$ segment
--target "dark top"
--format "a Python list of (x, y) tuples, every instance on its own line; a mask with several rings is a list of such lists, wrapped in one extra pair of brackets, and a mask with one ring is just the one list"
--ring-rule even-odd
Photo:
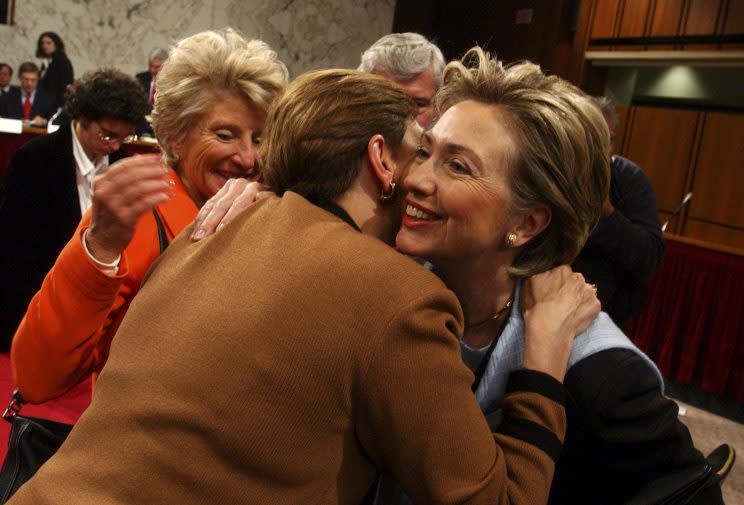
[(39, 87), (49, 93), (52, 97), (55, 111), (58, 107), (62, 107), (64, 103), (64, 93), (67, 86), (73, 82), (74, 78), (73, 66), (65, 53), (57, 50), (52, 56), (51, 61), (39, 83)]
[(145, 71), (136, 74), (136, 78), (144, 90), (149, 97), (150, 88), (152, 80), (152, 75), (149, 71)]
[[(595, 354), (579, 362), (567, 372), (564, 383), (567, 393), (567, 410), (568, 428), (563, 450), (558, 461), (549, 504), (594, 505), (601, 503), (605, 505), (624, 504), (636, 492), (649, 482), (660, 477), (681, 471), (705, 466), (704, 456), (695, 449), (688, 430), (678, 419), (678, 409), (675, 403), (661, 394), (658, 378), (641, 357), (631, 351), (622, 349), (609, 349)], [(691, 504), (723, 504), (717, 479), (709, 479), (704, 490)]]
[[(0, 234), (3, 238), (3, 245), (0, 249), (0, 343), (0, 352), (6, 352), (17, 327), (26, 311), (29, 301), (40, 287), (44, 277), (54, 263), (60, 251), (69, 240), (81, 218), (80, 206), (76, 178), (76, 166), (72, 150), (72, 134), (70, 126), (66, 125), (54, 133), (37, 137), (22, 146), (12, 157), (7, 174), (3, 182), (5, 199), (0, 208)], [(119, 150), (109, 156), (110, 164), (126, 156), (125, 151)]]
[[(144, 90), (145, 95), (149, 100), (150, 87), (152, 80), (152, 75), (149, 71), (145, 71), (136, 74), (136, 78)], [(155, 136), (151, 124), (147, 120), (143, 119), (141, 122), (135, 125), (135, 134), (139, 136)]]
[(0, 97), (4, 96), (6, 93), (9, 92), (14, 89), (20, 89), (18, 86), (14, 85), (10, 85), (8, 90), (7, 92), (4, 89), (0, 88)]
[(616, 324), (622, 328), (631, 316), (642, 309), (646, 299), (648, 279), (660, 268), (664, 247), (656, 200), (653, 190), (647, 178), (638, 165), (620, 156), (612, 156), (611, 165), (610, 201), (616, 210), (610, 215), (602, 218), (573, 265), (574, 270), (583, 274), (587, 281), (596, 285), (603, 312), (607, 312)]
[[(24, 119), (22, 99), (22, 93), (20, 87), (12, 87), (8, 92), (0, 97), (0, 116), (15, 119)], [(33, 100), (29, 119), (32, 119), (38, 115), (43, 117), (48, 120), (56, 111), (53, 98), (51, 95), (40, 89), (37, 89)]]

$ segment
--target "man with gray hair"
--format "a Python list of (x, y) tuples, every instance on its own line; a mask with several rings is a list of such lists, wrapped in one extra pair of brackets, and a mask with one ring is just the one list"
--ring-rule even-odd
[[(148, 97), (148, 102), (151, 106), (154, 105), (154, 100), (156, 88), (156, 76), (168, 56), (168, 50), (160, 48), (155, 48), (150, 51), (148, 59), (148, 70), (136, 74), (136, 78), (144, 90)], [(140, 137), (145, 136), (154, 136), (154, 134), (149, 119), (144, 119), (141, 123), (137, 124), (135, 128), (135, 134)]]
[(418, 33), (407, 32), (385, 35), (377, 41), (362, 54), (361, 63), (357, 70), (376, 74), (391, 80), (401, 86), (415, 101), (418, 107), (416, 120), (422, 127), (427, 128), (433, 119), (433, 99), (442, 81), (442, 74), (445, 62), (440, 49), (434, 44)]
[(148, 100), (151, 105), (153, 104), (155, 93), (155, 77), (164, 63), (168, 56), (168, 51), (161, 48), (154, 48), (150, 53), (148, 59), (148, 70), (136, 74), (136, 78), (140, 83), (145, 91), (148, 95)]

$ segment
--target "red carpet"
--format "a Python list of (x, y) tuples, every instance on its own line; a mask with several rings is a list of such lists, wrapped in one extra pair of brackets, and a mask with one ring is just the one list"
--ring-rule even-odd
[[(44, 418), (67, 423), (75, 423), (90, 402), (90, 380), (86, 380), (61, 397), (39, 405), (25, 404), (20, 412), (28, 416)], [(0, 352), (0, 413), (5, 410), (10, 402), (12, 392), (15, 387), (9, 361), (9, 355)], [(7, 449), (7, 442), (10, 428), (10, 424), (0, 418), (0, 461), (4, 459)]]

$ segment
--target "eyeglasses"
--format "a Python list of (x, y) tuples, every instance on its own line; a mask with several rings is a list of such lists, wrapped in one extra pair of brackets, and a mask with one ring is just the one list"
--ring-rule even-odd
[(126, 143), (131, 142), (137, 139), (137, 137), (135, 134), (131, 134), (124, 137), (119, 136), (113, 132), (103, 129), (97, 122), (98, 130), (97, 134), (99, 139), (109, 144), (113, 144), (117, 142), (122, 143)]

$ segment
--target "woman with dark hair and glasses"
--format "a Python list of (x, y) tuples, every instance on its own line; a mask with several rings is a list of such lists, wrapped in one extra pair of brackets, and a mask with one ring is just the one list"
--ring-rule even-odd
[(69, 87), (66, 95), (65, 112), (72, 121), (51, 134), (37, 137), (20, 148), (12, 157), (4, 183), (6, 199), (0, 211), (0, 231), (7, 242), (0, 252), (0, 276), (3, 280), (0, 290), (0, 350), (7, 352), (12, 337), (31, 299), (85, 212), (91, 205), (91, 180), (111, 164), (125, 157), (121, 144), (133, 131), (134, 124), (140, 122), (149, 110), (147, 99), (137, 81), (115, 69), (99, 69), (86, 74)]
[(65, 48), (64, 43), (58, 34), (54, 32), (44, 32), (39, 37), (37, 42), (36, 57), (43, 59), (40, 69), (41, 73), (39, 87), (54, 97), (56, 107), (61, 107), (64, 102), (64, 95), (66, 87), (74, 81), (74, 72), (73, 67), (65, 52)]

